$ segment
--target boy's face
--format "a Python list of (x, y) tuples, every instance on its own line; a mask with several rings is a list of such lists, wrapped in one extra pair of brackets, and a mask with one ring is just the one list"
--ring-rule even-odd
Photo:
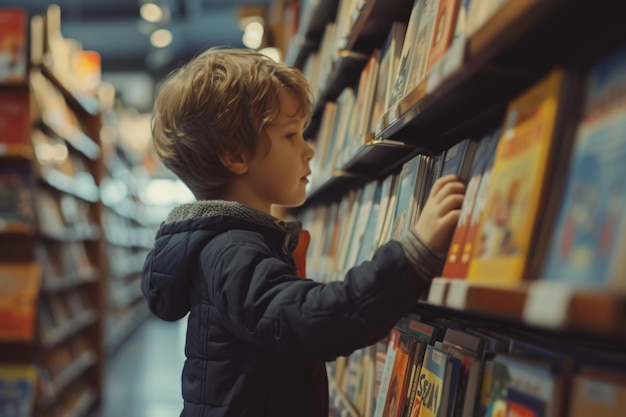
[(306, 200), (306, 187), (308, 183), (307, 177), (311, 174), (309, 163), (314, 155), (313, 148), (302, 138), (306, 120), (298, 111), (298, 102), (294, 94), (287, 89), (283, 89), (280, 94), (280, 114), (274, 122), (265, 128), (265, 132), (270, 138), (271, 147), (268, 153), (262, 143), (253, 158), (249, 161), (247, 177), (251, 183), (249, 189), (254, 195), (252, 196), (258, 209), (269, 210), (272, 204), (291, 206), (301, 205)]

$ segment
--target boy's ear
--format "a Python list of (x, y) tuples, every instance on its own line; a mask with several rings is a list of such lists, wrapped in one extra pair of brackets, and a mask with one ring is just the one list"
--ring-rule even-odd
[(225, 152), (220, 155), (220, 159), (223, 165), (230, 171), (236, 174), (242, 175), (246, 173), (248, 169), (248, 161), (247, 154), (241, 150), (230, 152)]

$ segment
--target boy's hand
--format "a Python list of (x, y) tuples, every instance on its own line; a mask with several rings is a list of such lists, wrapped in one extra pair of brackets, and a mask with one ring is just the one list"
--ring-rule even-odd
[(465, 184), (459, 180), (456, 176), (448, 175), (438, 179), (433, 185), (427, 200), (415, 226), (415, 231), (422, 241), (435, 252), (443, 253), (447, 250), (451, 239), (458, 221), (465, 192)]

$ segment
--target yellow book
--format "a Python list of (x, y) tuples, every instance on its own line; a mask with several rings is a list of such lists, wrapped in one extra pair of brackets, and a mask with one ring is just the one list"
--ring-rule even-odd
[(474, 244), (473, 256), (468, 273), (468, 279), (477, 282), (506, 285), (515, 285), (524, 279), (533, 236), (544, 198), (551, 153), (564, 74), (563, 69), (555, 69), (526, 92), (509, 104), (501, 136), (495, 156), (490, 186), (487, 196), (485, 209), (482, 214)]

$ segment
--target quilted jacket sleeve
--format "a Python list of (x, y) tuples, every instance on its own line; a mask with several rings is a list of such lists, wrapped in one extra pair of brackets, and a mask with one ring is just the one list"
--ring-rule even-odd
[(268, 350), (311, 359), (331, 360), (373, 343), (385, 335), (400, 317), (407, 314), (427, 287), (427, 281), (418, 278), (413, 264), (400, 243), (393, 241), (379, 248), (372, 260), (350, 269), (343, 281), (324, 284), (297, 276), (293, 266), (282, 260), (261, 242), (234, 240), (225, 235), (216, 239), (203, 251), (202, 269), (209, 291), (210, 302), (217, 308), (224, 326), (238, 338)]

